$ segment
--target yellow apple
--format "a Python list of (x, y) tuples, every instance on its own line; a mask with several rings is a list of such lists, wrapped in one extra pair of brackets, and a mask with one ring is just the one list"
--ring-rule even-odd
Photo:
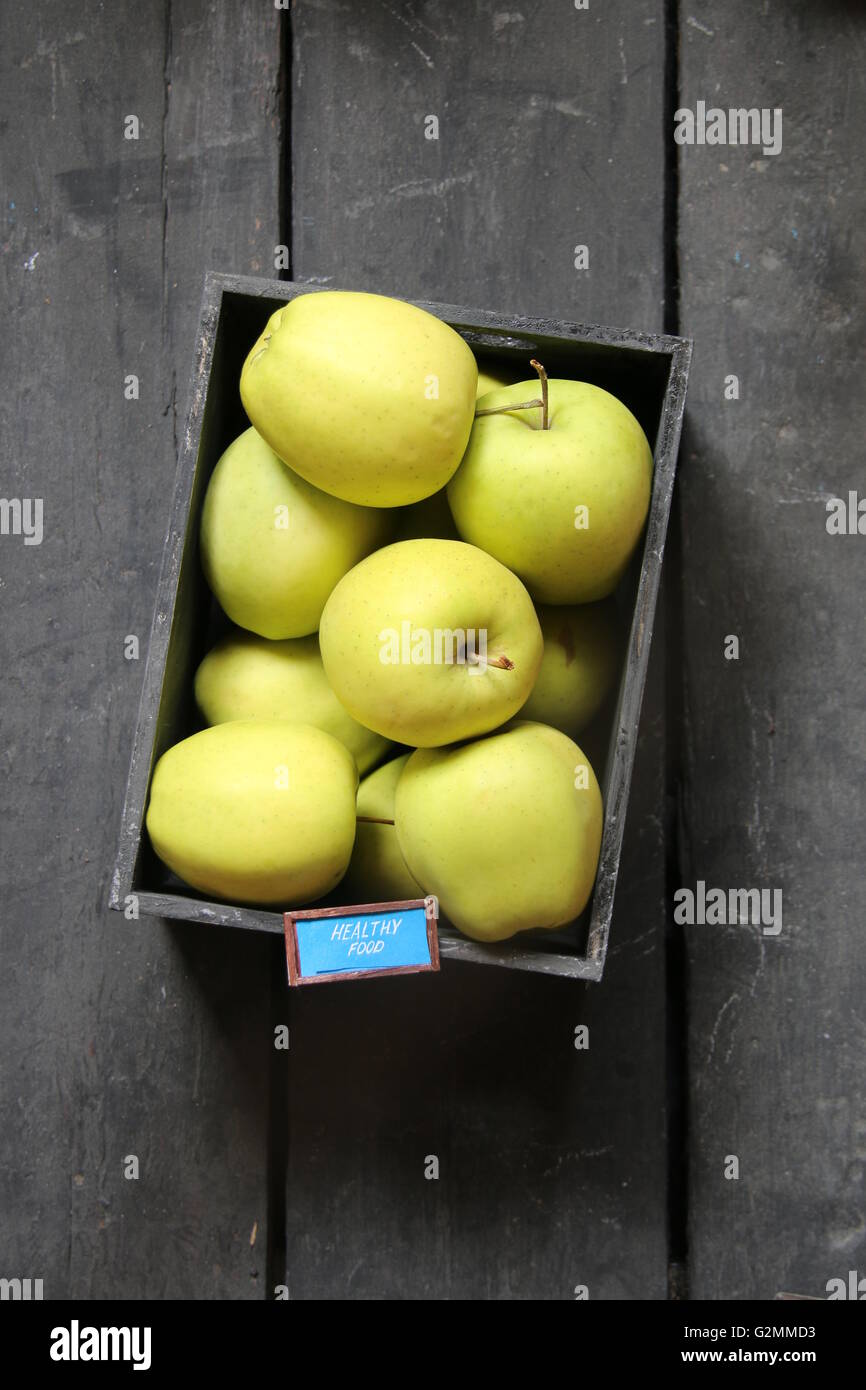
[(219, 642), (202, 661), (195, 676), (195, 700), (209, 725), (248, 719), (287, 719), (291, 722), (314, 725), (340, 740), (353, 755), (361, 776), (381, 760), (389, 746), (388, 741), (355, 721), (342, 706), (327, 681), (316, 635), (274, 642), (248, 632), (236, 631)]
[(595, 881), (602, 834), (602, 799), (596, 778), (579, 746), (559, 731), (537, 723), (518, 720), (484, 738), (446, 748), (420, 749), (412, 754), (397, 784), (395, 810), (397, 837), (406, 864), (429, 894), (435, 894), (447, 919), (464, 934), (480, 941), (496, 942), (533, 928), (555, 929), (574, 920), (587, 905)]
[(513, 383), (521, 379), (524, 374), (524, 367), (509, 369), (501, 360), (487, 355), (477, 357), (478, 369), (478, 378), (476, 394), (478, 398), (494, 390)]
[(273, 640), (307, 635), (316, 631), (324, 604), (335, 584), (351, 567), (385, 540), (391, 524), (385, 512), (351, 505), (316, 489), (288, 469), (253, 428), (247, 430), (229, 446), (218, 462), (210, 480), (204, 502), (201, 526), (201, 553), (205, 575), (224, 612), (240, 626)]
[(461, 538), (495, 556), (523, 580), (535, 600), (555, 605), (596, 601), (613, 592), (641, 536), (649, 506), (653, 464), (650, 448), (641, 426), (625, 405), (607, 392), (591, 384), (567, 380), (549, 381), (549, 411), (533, 408), (518, 410), (512, 407), (541, 397), (538, 380), (523, 382), (488, 393), (478, 401), (479, 410), (503, 412), (477, 417), (462, 464), (448, 485), (449, 504)]
[(425, 539), (441, 539), (460, 540), (448, 503), (446, 490), (442, 489), (430, 497), (403, 509), (398, 513), (394, 531), (394, 540)]
[(323, 291), (301, 295), (274, 312), (245, 361), (241, 377), (241, 395), (249, 419), (285, 463), (319, 489), (352, 503), (391, 508), (418, 501), (443, 487), (457, 468), (466, 446), (474, 415), (477, 369), (471, 349), (453, 329), (429, 313), (401, 300), (357, 292)]
[(356, 720), (385, 737), (415, 747), (432, 747), (485, 732), (508, 720), (528, 698), (540, 665), (544, 641), (532, 603), (521, 581), (483, 551), (458, 541), (418, 539), (388, 545), (358, 564), (335, 588), (321, 617), (320, 646), (327, 677), (338, 698)]
[(404, 754), (378, 768), (361, 782), (357, 797), (358, 817), (376, 818), (370, 821), (358, 820), (355, 843), (348, 871), (339, 888), (341, 901), (350, 904), (403, 900), (424, 897), (425, 893), (408, 869), (402, 856), (393, 822), (395, 794), (398, 781), (410, 755)]
[(357, 771), (350, 753), (341, 742), (319, 729), (283, 721), (252, 720), (222, 724), (200, 731), (168, 750), (159, 760), (153, 774), (146, 825), (155, 852), (168, 867), (194, 889), (234, 902), (291, 907), (314, 901), (336, 886), (348, 866), (355, 835)]
[(620, 663), (620, 649), (616, 606), (612, 598), (596, 604), (579, 605), (574, 607), (535, 605), (544, 638), (544, 652), (538, 676), (528, 700), (520, 712), (523, 718), (550, 725), (573, 737), (580, 733), (599, 712), (613, 685)]

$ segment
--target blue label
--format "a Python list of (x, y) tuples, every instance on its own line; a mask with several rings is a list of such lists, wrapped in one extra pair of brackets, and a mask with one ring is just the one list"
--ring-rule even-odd
[(296, 923), (300, 974), (305, 977), (351, 971), (378, 970), (431, 964), (426, 912), (422, 907), (405, 910), (383, 911), (382, 915), (350, 914), (345, 916), (299, 919)]

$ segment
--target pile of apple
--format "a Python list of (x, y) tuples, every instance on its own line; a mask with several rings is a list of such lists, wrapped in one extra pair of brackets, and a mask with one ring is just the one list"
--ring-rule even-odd
[(383, 296), (327, 291), (303, 294), (274, 312), (244, 363), (239, 390), (252, 426), (227, 448), (211, 476), (201, 518), (201, 556), (207, 581), (234, 629), (202, 660), (194, 691), (206, 727), (167, 751), (154, 770), (146, 825), (156, 853), (187, 885), (224, 900), (285, 908), (308, 905), (339, 889), (338, 903), (374, 903), (436, 894), (446, 919), (471, 938), (493, 942), (530, 928), (557, 928), (577, 918), (592, 893), (601, 842), (602, 802), (596, 776), (574, 738), (601, 708), (620, 664), (613, 594), (639, 539), (649, 506), (653, 458), (640, 424), (618, 399), (590, 383), (552, 379), (533, 361), (534, 378), (511, 384), (480, 376), (474, 354), (456, 331), (421, 309)]

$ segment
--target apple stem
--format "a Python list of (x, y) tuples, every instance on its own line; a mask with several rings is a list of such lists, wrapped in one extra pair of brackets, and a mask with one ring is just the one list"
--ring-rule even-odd
[(533, 408), (542, 408), (542, 430), (550, 429), (549, 418), (548, 378), (544, 367), (535, 359), (531, 359), (530, 364), (539, 374), (542, 396), (525, 402), (476, 410), (475, 418)]
[(548, 378), (545, 370), (541, 363), (535, 359), (531, 359), (530, 365), (538, 372), (540, 378), (542, 394), (542, 430), (549, 430), (548, 387)]
[(364, 816), (356, 816), (356, 822), (360, 823), (379, 824), (394, 826), (395, 821), (391, 819)]
[(535, 399), (524, 402), (492, 408), (486, 408), (475, 411), (475, 418), (526, 409), (543, 407), (543, 401), (540, 399)]
[(494, 659), (484, 659), (476, 652), (468, 652), (466, 658), (467, 664), (478, 665), (482, 664), (504, 670), (514, 670), (514, 662), (504, 655), (498, 657)]

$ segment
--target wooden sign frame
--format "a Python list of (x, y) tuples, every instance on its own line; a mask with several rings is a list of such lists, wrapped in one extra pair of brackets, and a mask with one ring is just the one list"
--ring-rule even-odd
[[(422, 973), (438, 972), (440, 968), (438, 932), (438, 901), (434, 895), (419, 899), (333, 907), (286, 912), (283, 916), (289, 987), (302, 985)], [(421, 908), (425, 911), (430, 963), (389, 967), (339, 971), (309, 976), (301, 974), (297, 922), (304, 920), (379, 914), (389, 911), (406, 911)]]

